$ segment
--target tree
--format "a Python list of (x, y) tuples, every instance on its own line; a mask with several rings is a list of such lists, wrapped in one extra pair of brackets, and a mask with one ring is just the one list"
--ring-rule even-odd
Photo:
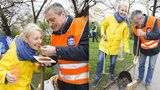
[(130, 9), (133, 4), (135, 1), (136, 0), (128, 0), (129, 3), (128, 8), (128, 14), (130, 11)]
[(3, 10), (2, 9), (0, 5), (0, 14), (1, 20), (2, 26), (1, 24), (2, 29), (5, 33), (5, 34), (10, 36), (11, 34), (10, 27), (7, 22), (8, 22), (8, 21), (5, 15), (4, 14)]
[[(24, 3), (21, 1), (14, 2), (10, 0), (11, 1), (7, 0), (1, 0), (0, 3), (0, 21), (1, 19), (0, 24), (1, 31), (3, 31), (6, 35), (11, 36), (11, 32), (10, 28), (17, 20), (13, 17), (17, 16), (18, 18), (17, 12), (21, 9), (18, 9), (18, 5)], [(14, 9), (17, 8), (16, 10)]]
[[(160, 9), (160, 1), (156, 0), (152, 1), (154, 3), (152, 4), (154, 5), (150, 6), (149, 10), (152, 11), (152, 15), (155, 16), (157, 12), (158, 14), (159, 10), (157, 9)], [(150, 1), (151, 3), (151, 0), (147, 0)]]
[[(37, 2), (36, 0), (1, 0), (0, 3), (0, 28), (1, 32), (2, 32), (6, 33), (4, 34), (10, 36), (12, 35), (12, 31), (11, 28), (14, 24), (18, 25), (15, 27), (20, 27), (24, 25), (21, 23), (26, 21), (24, 20), (29, 20), (28, 18), (32, 18), (30, 20), (29, 22), (30, 22), (34, 21), (32, 22), (36, 23), (41, 11), (42, 11), (42, 9), (47, 1), (47, 0), (42, 1), (44, 2), (40, 2), (38, 3), (42, 3), (42, 5), (41, 5), (39, 10), (35, 10), (38, 8), (35, 8), (34, 2)], [(31, 9), (34, 12), (32, 13), (31, 14)], [(53, 0), (49, 0), (51, 1)]]
[(153, 11), (152, 15), (155, 16), (155, 14), (157, 7), (156, 9), (157, 0), (154, 0)]
[(37, 13), (36, 15), (36, 13), (34, 5), (34, 0), (31, 0), (32, 10), (34, 18), (34, 23), (36, 23), (39, 15), (42, 10), (42, 9), (46, 3), (47, 1), (48, 0), (44, 0), (41, 6), (40, 7), (40, 8)]
[(71, 0), (74, 7), (75, 18), (76, 17), (87, 16), (89, 15), (89, 11), (88, 13), (89, 10), (89, 8), (88, 1), (90, 0), (78, 0), (80, 1), (76, 0)]

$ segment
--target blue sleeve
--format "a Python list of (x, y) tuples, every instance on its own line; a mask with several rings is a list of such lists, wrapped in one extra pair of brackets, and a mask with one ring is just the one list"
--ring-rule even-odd
[(144, 37), (145, 39), (150, 40), (158, 40), (160, 38), (159, 33), (158, 21), (156, 20), (154, 25), (153, 30), (148, 29), (146, 35)]

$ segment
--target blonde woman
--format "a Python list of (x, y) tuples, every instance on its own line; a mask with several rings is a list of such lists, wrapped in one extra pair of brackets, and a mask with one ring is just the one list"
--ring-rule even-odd
[(33, 56), (36, 55), (37, 50), (40, 48), (42, 42), (43, 36), (43, 34), (42, 29), (37, 26), (37, 25), (31, 23), (27, 25), (26, 26), (20, 35), (21, 36), (17, 36), (12, 43), (11, 42), (10, 48), (4, 55), (0, 61), (0, 90), (30, 90), (30, 85), (32, 77), (32, 75), (33, 71), (37, 71), (38, 69), (38, 65), (36, 62), (36, 61)]
[(105, 55), (110, 56), (110, 63), (109, 74), (109, 78), (110, 80), (114, 80), (114, 76), (113, 76), (116, 63), (117, 55), (118, 57), (121, 41), (122, 41), (124, 45), (124, 51), (128, 54), (130, 54), (129, 45), (129, 30), (128, 26), (126, 22), (127, 18), (126, 19), (127, 12), (127, 8), (128, 8), (126, 4), (120, 3), (118, 7), (118, 11), (113, 14), (114, 15), (109, 16), (104, 20), (102, 21), (101, 26), (101, 36), (102, 36), (101, 40), (99, 44), (99, 54), (97, 66), (96, 71), (96, 76), (95, 81), (90, 85), (93, 86), (97, 86), (101, 79), (101, 74), (102, 76), (104, 57)]

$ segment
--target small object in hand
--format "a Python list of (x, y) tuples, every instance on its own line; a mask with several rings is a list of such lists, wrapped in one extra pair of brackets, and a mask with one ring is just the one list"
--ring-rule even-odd
[(40, 61), (51, 61), (51, 58), (43, 57), (39, 58)]
[(15, 76), (17, 79), (19, 76), (19, 70), (18, 69), (15, 69), (11, 70), (11, 75)]
[(49, 57), (39, 56), (33, 56), (38, 62), (43, 63), (56, 63), (56, 61), (55, 61)]

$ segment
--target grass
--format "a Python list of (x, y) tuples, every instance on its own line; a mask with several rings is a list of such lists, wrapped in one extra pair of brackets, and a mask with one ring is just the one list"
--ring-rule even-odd
[[(89, 58), (90, 68), (89, 66), (90, 74), (90, 83), (94, 81), (95, 79), (95, 75), (97, 63), (98, 55), (98, 49), (99, 41), (98, 43), (96, 42), (91, 42), (91, 41), (90, 39), (89, 48)], [(103, 90), (104, 86), (108, 83), (109, 83), (108, 79), (107, 78), (107, 74), (103, 74), (102, 77), (102, 79), (98, 86), (95, 88), (91, 88), (90, 86), (90, 90)], [(115, 76), (117, 76), (122, 70), (123, 72), (123, 67), (122, 67), (124, 63), (124, 60), (118, 60), (117, 58), (115, 72)], [(132, 60), (133, 62), (133, 55), (131, 55), (125, 59), (128, 61), (126, 61), (126, 65), (125, 68), (126, 68), (132, 65), (133, 64)], [(105, 72), (108, 73), (109, 71), (109, 56), (107, 56), (107, 58), (105, 60)], [(130, 40), (130, 49), (132, 53), (133, 50), (133, 40)], [(125, 55), (124, 53), (123, 57)]]

